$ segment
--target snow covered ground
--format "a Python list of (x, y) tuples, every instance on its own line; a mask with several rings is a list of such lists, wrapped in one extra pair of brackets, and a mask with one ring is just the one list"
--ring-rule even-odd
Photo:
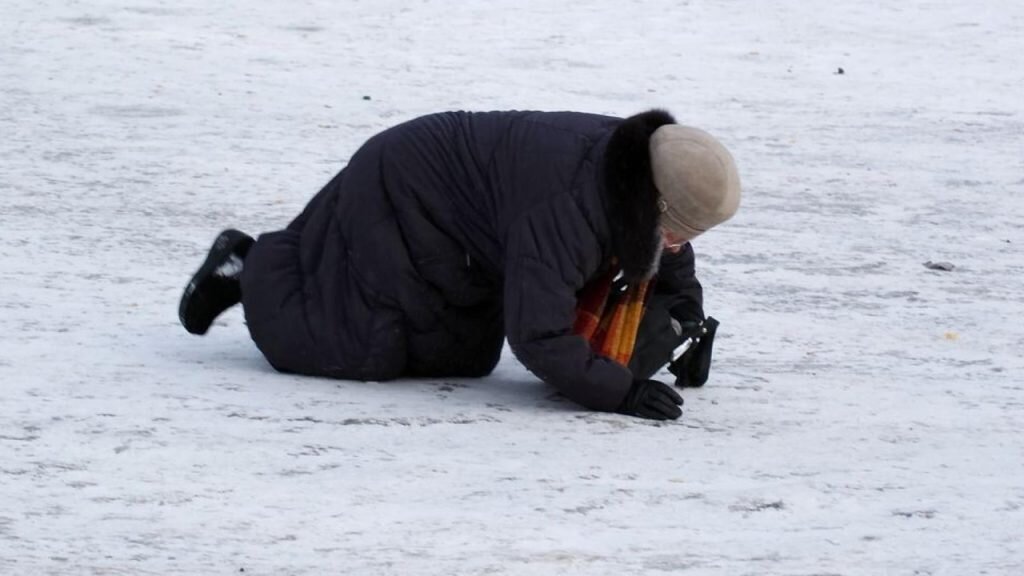
[[(449, 574), (1018, 575), (1024, 572), (1024, 249), (1024, 5), (1013, 0), (865, 2), (613, 1), (418, 1), (4, 0), (0, 5), (0, 574)], [(254, 233), (283, 226), (368, 135), (399, 121), (439, 109), (571, 109), (626, 115), (659, 105), (723, 138), (739, 161), (747, 195), (738, 218), (695, 243), (709, 312), (723, 321), (711, 380), (705, 389), (685, 391), (685, 417), (667, 425), (580, 410), (531, 377), (509, 354), (488, 380), (357, 383), (285, 376), (271, 371), (251, 343), (238, 309), (227, 314), (204, 339), (187, 335), (175, 317), (180, 292), (219, 229), (231, 225)], [(928, 260), (954, 263), (950, 273), (925, 268)]]

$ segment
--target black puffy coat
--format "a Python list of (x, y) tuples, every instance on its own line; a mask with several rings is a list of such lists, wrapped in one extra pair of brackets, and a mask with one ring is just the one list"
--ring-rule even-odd
[[(284, 371), (360, 380), (383, 380), (403, 376), (483, 376), (494, 370), (505, 338), (526, 368), (579, 404), (598, 410), (615, 410), (627, 392), (633, 377), (625, 367), (592, 353), (587, 342), (572, 333), (577, 292), (614, 258), (630, 279), (648, 278), (660, 264), (657, 197), (650, 172), (648, 140), (655, 127), (675, 121), (666, 112), (651, 111), (626, 119), (572, 112), (451, 112), (424, 116), (389, 129), (369, 139), (285, 230), (262, 235), (250, 251), (242, 278), (243, 305), (252, 338), (274, 367)], [(692, 251), (688, 245), (681, 253), (661, 256), (657, 291), (675, 295), (692, 316), (701, 317), (701, 287), (694, 276)]]

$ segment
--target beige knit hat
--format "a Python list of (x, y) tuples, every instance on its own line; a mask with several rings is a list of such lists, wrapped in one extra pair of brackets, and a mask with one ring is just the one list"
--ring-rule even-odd
[(654, 182), (661, 195), (659, 206), (662, 212), (662, 225), (673, 233), (690, 240), (732, 217), (738, 209), (740, 201), (740, 180), (734, 160), (726, 148), (710, 134), (697, 128), (667, 123), (655, 130), (651, 136), (649, 145)]

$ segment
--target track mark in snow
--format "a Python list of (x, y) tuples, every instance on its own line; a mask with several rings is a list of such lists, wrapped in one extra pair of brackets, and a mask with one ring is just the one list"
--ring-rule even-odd
[(0, 435), (0, 441), (9, 441), (30, 442), (38, 439), (40, 437), (36, 435), (16, 436)]
[(938, 512), (929, 508), (924, 510), (896, 510), (892, 512), (893, 516), (908, 518), (914, 518), (931, 519), (935, 517)]
[(176, 108), (148, 106), (138, 105), (104, 105), (90, 108), (89, 112), (96, 115), (105, 117), (134, 119), (157, 118), (163, 118), (183, 115), (184, 111)]
[[(348, 418), (341, 420), (325, 420), (307, 416), (288, 419), (287, 422), (308, 423), (320, 425), (324, 424), (338, 426), (377, 426), (388, 427), (392, 426), (415, 427), (422, 427), (443, 424), (457, 424), (500, 423), (502, 420), (486, 415), (469, 416), (457, 415), (449, 418), (417, 417), (401, 417), (379, 418), (375, 417), (353, 418)], [(250, 419), (259, 420), (267, 418), (253, 418), (245, 417)]]
[(735, 504), (729, 506), (729, 510), (733, 512), (751, 513), (769, 510), (784, 510), (786, 507), (782, 500), (767, 501), (765, 500), (756, 499), (754, 500), (743, 500)]

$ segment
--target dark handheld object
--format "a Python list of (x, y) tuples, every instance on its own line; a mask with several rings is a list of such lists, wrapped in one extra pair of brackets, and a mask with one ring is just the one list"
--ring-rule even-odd
[[(707, 381), (710, 367), (714, 339), (719, 322), (710, 316), (703, 320), (680, 321), (675, 319), (669, 309), (661, 304), (656, 298), (652, 298), (651, 305), (646, 310), (638, 331), (636, 343), (629, 367), (636, 378), (650, 378), (668, 363), (668, 370), (677, 377), (675, 384), (682, 387), (700, 387)], [(678, 355), (675, 350), (683, 349)]]
[(675, 384), (682, 387), (699, 387), (704, 385), (708, 378), (712, 357), (713, 343), (719, 322), (714, 318), (709, 316), (703, 321), (684, 328), (684, 334), (691, 343), (682, 354), (669, 363), (668, 370), (677, 377)]

